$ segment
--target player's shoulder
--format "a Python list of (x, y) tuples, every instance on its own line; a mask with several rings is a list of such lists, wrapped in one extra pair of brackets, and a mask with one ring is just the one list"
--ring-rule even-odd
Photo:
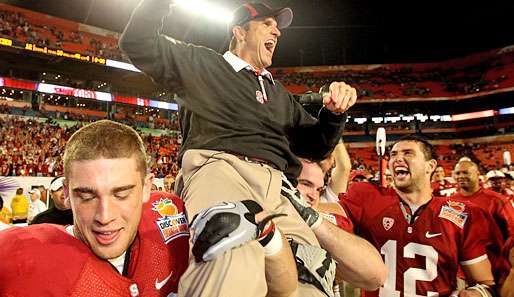
[[(165, 192), (152, 192), (149, 201), (144, 204), (143, 214), (139, 228), (141, 234), (147, 234), (144, 236), (156, 236), (156, 233), (167, 244), (178, 238), (189, 236), (188, 220), (183, 202), (177, 195)], [(144, 232), (146, 231), (150, 231), (150, 233)], [(156, 230), (159, 232), (154, 232)]]
[(64, 226), (53, 224), (38, 224), (25, 227), (12, 227), (0, 233), (0, 242), (2, 242), (2, 253), (29, 253), (33, 251), (37, 254), (44, 254), (46, 258), (57, 257), (65, 257), (75, 255), (79, 252), (89, 250), (85, 244), (67, 232)]
[(485, 210), (471, 202), (458, 199), (452, 196), (453, 197), (434, 197), (432, 203), (432, 207), (438, 216), (440, 218), (444, 219), (453, 223), (462, 229), (471, 220), (482, 220), (488, 217), (488, 213)]
[(506, 196), (499, 193), (495, 191), (488, 189), (482, 189), (482, 194), (483, 196), (487, 196), (488, 198), (496, 200), (500, 200), (504, 202), (508, 202), (508, 198)]
[(162, 208), (176, 208), (172, 211), (183, 212), (185, 209), (183, 201), (175, 194), (159, 191), (151, 192), (149, 201), (145, 203), (146, 207), (151, 209)]
[[(0, 254), (2, 255), (2, 264), (9, 266), (10, 263), (25, 271), (39, 271), (51, 266), (55, 263), (74, 259), (73, 262), (78, 264), (86, 259), (91, 254), (87, 246), (67, 232), (64, 226), (49, 224), (38, 224), (25, 227), (13, 227), (0, 232), (0, 240), (2, 247)], [(68, 266), (74, 266), (70, 262)]]
[(446, 207), (449, 207), (462, 212), (474, 212), (478, 211), (481, 212), (485, 211), (471, 201), (465, 200), (460, 195), (456, 194), (449, 197), (433, 197), (433, 202), (434, 207), (438, 209)]
[(390, 188), (386, 188), (380, 187), (374, 183), (364, 182), (359, 182), (355, 183), (352, 183), (349, 187), (347, 192), (345, 196), (346, 198), (351, 200), (356, 198), (360, 200), (365, 199), (373, 200), (377, 197), (388, 198), (395, 198), (396, 200), (397, 195), (394, 189)]
[(35, 225), (31, 225), (26, 227), (13, 227), (6, 230), (0, 234), (0, 239), (4, 248), (10, 245), (18, 246), (22, 246), (26, 244), (38, 243), (43, 244), (52, 244), (56, 241), (69, 236), (66, 232), (63, 226), (61, 226), (50, 224), (39, 224)]

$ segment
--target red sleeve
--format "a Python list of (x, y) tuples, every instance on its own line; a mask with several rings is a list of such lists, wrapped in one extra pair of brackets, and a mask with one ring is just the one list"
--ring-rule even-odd
[(510, 250), (514, 247), (514, 237), (510, 237), (505, 243), (502, 250), (502, 255), (503, 253), (504, 257), (508, 259), (509, 257)]
[(347, 215), (350, 221), (355, 225), (360, 225), (362, 218), (363, 214), (363, 210), (361, 206), (366, 204), (361, 200), (368, 198), (372, 193), (364, 193), (364, 189), (368, 186), (363, 183), (354, 183), (349, 187), (347, 192), (339, 195), (339, 203), (343, 208)]
[(39, 295), (56, 296), (67, 296), (81, 275), (82, 269), (90, 254), (88, 247), (65, 232), (63, 227), (50, 224), (42, 224), (25, 227), (14, 227), (0, 232), (0, 287), (0, 296), (35, 296)]
[(508, 232), (508, 237), (512, 237), (514, 234), (514, 208), (510, 202), (505, 197), (501, 197), (501, 204), (500, 202), (498, 213), (501, 219), (505, 224), (506, 225), (506, 229)]
[(323, 218), (327, 220), (333, 224), (346, 231), (350, 233), (353, 233), (353, 224), (351, 220), (347, 217), (346, 216), (332, 213), (330, 214), (324, 214), (323, 212)]
[(480, 258), (487, 254), (487, 246), (492, 244), (493, 233), (498, 232), (490, 225), (495, 223), (490, 216), (483, 209), (467, 204), (468, 212), (468, 216), (463, 232), (463, 238), (462, 249), (459, 251), (462, 264), (467, 265), (474, 264), (484, 259)]

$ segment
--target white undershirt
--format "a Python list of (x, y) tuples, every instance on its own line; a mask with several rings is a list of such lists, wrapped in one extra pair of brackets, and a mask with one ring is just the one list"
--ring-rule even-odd
[(408, 205), (410, 209), (412, 214), (413, 214), (419, 209), (420, 205), (412, 204), (411, 204), (407, 202)]

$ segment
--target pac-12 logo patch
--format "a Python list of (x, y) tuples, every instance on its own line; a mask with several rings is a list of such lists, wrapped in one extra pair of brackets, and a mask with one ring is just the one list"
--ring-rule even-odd
[(383, 222), (383, 226), (386, 231), (388, 231), (394, 224), (394, 220), (393, 218), (385, 217), (384, 216), (382, 224)]
[(152, 210), (158, 212), (161, 218), (157, 219), (156, 222), (158, 229), (166, 244), (176, 238), (184, 236), (189, 236), (189, 232), (187, 218), (183, 212), (179, 213), (177, 208), (173, 202), (173, 201), (167, 198), (162, 198), (158, 201), (152, 202)]

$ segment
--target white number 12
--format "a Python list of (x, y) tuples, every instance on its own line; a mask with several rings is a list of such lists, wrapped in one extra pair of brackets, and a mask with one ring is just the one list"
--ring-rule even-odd
[[(436, 250), (431, 246), (414, 243), (411, 242), (404, 247), (403, 252), (403, 257), (408, 258), (415, 258), (416, 255), (424, 256), (426, 258), (425, 263), (426, 269), (412, 268), (407, 269), (403, 276), (403, 288), (405, 297), (436, 297), (440, 295), (436, 292), (428, 291), (426, 295), (416, 295), (416, 281), (433, 281), (437, 276), (437, 268), (438, 254)], [(396, 291), (397, 245), (397, 240), (388, 240), (381, 248), (380, 252), (385, 256), (385, 264), (388, 269), (388, 277), (383, 287), (380, 288), (379, 292), (379, 296), (384, 297), (400, 297), (400, 291)]]

